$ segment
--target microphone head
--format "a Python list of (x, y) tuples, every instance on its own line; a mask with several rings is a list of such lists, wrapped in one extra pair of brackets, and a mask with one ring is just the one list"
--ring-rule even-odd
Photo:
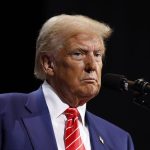
[(104, 75), (102, 79), (102, 86), (106, 87), (106, 88), (122, 91), (128, 91), (128, 83), (126, 77), (123, 75), (108, 73)]

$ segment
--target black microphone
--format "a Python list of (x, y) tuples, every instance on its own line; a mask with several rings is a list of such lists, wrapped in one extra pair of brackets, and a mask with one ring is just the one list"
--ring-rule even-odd
[(144, 80), (143, 78), (132, 81), (127, 79), (124, 75), (115, 74), (111, 73), (106, 73), (108, 74), (105, 74), (102, 80), (102, 86), (106, 87), (106, 88), (122, 91), (131, 91), (136, 92), (140, 94), (146, 94), (150, 93), (150, 83)]

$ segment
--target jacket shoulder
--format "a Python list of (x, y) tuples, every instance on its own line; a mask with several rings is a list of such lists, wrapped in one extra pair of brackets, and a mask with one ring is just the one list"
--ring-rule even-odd
[(96, 126), (99, 126), (104, 129), (103, 130), (104, 132), (106, 128), (108, 132), (109, 129), (110, 131), (111, 132), (115, 132), (115, 131), (120, 133), (121, 134), (128, 134), (127, 131), (126, 131), (120, 127), (111, 122), (100, 117), (90, 112), (88, 112), (88, 114), (90, 118)]
[(21, 93), (17, 92), (9, 93), (4, 93), (0, 94), (0, 112), (2, 112), (7, 109), (8, 110), (13, 110), (17, 109), (15, 110), (21, 109), (18, 107), (24, 107), (24, 106), (26, 102), (30, 96), (30, 95), (34, 95), (34, 92), (35, 94), (38, 90), (35, 91), (27, 93)]
[(104, 119), (93, 114), (89, 112), (87, 112), (87, 116), (89, 123), (90, 128), (95, 129), (93, 130), (97, 132), (95, 133), (101, 135), (104, 140), (107, 141), (107, 145), (113, 149), (120, 149), (125, 150), (129, 149), (130, 150), (134, 150), (134, 147), (132, 139), (130, 134), (125, 130), (111, 122)]

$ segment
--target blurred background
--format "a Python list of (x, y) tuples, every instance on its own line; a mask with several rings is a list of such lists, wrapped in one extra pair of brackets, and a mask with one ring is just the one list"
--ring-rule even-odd
[[(42, 25), (48, 18), (61, 13), (74, 14), (80, 14), (85, 15), (106, 23), (109, 24), (114, 31), (110, 39), (106, 43), (107, 50), (103, 70), (103, 75), (106, 73), (124, 74), (129, 80), (135, 80), (139, 78), (144, 78), (145, 80), (150, 82), (150, 24), (150, 10), (148, 1), (144, 0), (143, 1), (115, 0), (94, 0), (65, 0), (61, 1), (57, 0), (53, 1), (49, 0), (39, 0), (37, 1), (9, 1), (1, 2), (0, 9), (1, 25), (1, 31), (0, 38), (1, 36), (0, 65), (0, 93), (13, 92), (29, 92), (35, 90), (40, 86), (41, 82), (35, 78), (33, 74), (35, 50), (35, 43), (40, 29)], [(150, 150), (150, 145), (149, 139), (150, 131), (150, 109), (146, 109), (133, 103), (133, 98), (131, 95), (108, 89), (102, 87), (99, 95), (88, 103), (88, 110), (105, 119), (113, 123), (127, 131), (131, 134), (135, 146), (135, 150)], [(150, 97), (148, 94), (144, 99), (150, 102)]]

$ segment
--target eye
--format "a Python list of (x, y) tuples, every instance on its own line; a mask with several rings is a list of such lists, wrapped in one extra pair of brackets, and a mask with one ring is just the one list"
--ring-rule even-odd
[(94, 56), (95, 54), (95, 60), (98, 61), (102, 61), (103, 55), (101, 51), (96, 51), (98, 52), (95, 52)]
[(73, 55), (78, 56), (82, 55), (82, 53), (80, 52), (74, 52)]
[(95, 55), (97, 57), (102, 57), (102, 53), (100, 52), (96, 52)]
[(72, 53), (72, 57), (75, 59), (79, 60), (82, 59), (84, 54), (83, 53), (79, 51), (76, 51)]

